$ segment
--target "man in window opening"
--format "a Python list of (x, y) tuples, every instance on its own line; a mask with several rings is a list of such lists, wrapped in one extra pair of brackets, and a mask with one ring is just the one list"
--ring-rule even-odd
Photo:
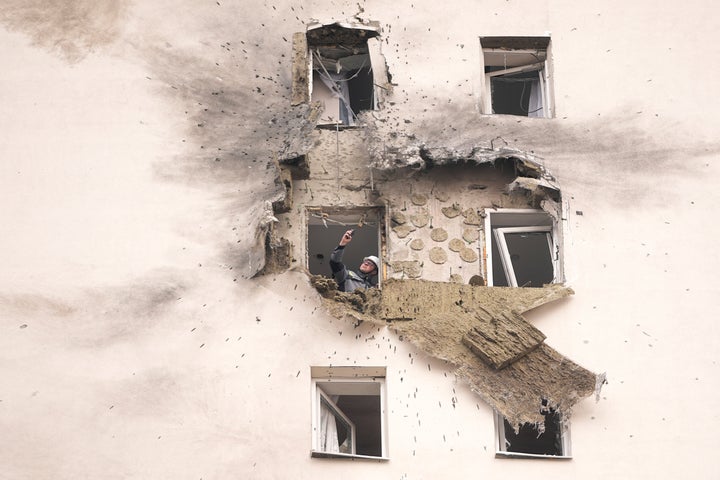
[(342, 257), (346, 246), (352, 241), (352, 237), (354, 230), (350, 229), (344, 233), (338, 245), (333, 251), (330, 257), (330, 265), (333, 277), (338, 284), (339, 290), (346, 292), (351, 292), (359, 288), (368, 288), (377, 286), (377, 277), (380, 261), (378, 257), (372, 255), (364, 258), (358, 269), (359, 273), (348, 269), (342, 262)]

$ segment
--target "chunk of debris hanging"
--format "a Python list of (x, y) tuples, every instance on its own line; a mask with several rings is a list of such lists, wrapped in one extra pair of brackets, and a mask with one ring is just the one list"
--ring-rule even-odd
[(485, 311), (480, 315), (475, 315), (479, 325), (473, 327), (462, 339), (464, 344), (481, 359), (496, 369), (501, 369), (514, 362), (539, 346), (547, 338), (544, 334), (526, 321), (516, 312), (508, 312), (493, 316)]

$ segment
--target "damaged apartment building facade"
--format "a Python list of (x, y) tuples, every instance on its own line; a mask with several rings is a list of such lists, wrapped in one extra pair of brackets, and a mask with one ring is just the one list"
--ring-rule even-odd
[[(278, 161), (283, 194), (272, 204), (275, 221), (268, 224), (266, 272), (280, 272), (294, 265), (306, 270), (336, 316), (357, 325), (365, 321), (388, 328), (430, 356), (448, 363), (455, 375), (493, 408), (497, 456), (570, 458), (569, 419), (574, 403), (599, 392), (606, 379), (587, 370), (548, 346), (545, 335), (522, 317), (523, 312), (574, 293), (565, 283), (563, 231), (568, 215), (559, 184), (535, 154), (510, 147), (500, 136), (487, 142), (480, 138), (463, 145), (421, 139), (412, 133), (412, 121), (394, 122), (394, 85), (383, 55), (380, 23), (357, 19), (353, 22), (313, 23), (293, 37), (293, 105), (307, 108), (309, 146), (302, 154)], [(313, 365), (313, 456), (388, 459), (387, 409), (383, 386), (387, 371), (383, 365)], [(481, 37), (483, 85), (479, 106), (485, 114), (553, 120), (550, 36), (534, 37)], [(344, 262), (353, 270), (369, 254), (381, 258), (378, 288), (352, 293), (337, 292), (337, 284), (330, 279), (329, 256), (347, 229), (354, 229), (352, 243), (344, 249)], [(377, 414), (368, 428), (367, 408)]]
[[(0, 462), (7, 478), (406, 480), (549, 477), (555, 480), (600, 479), (716, 478), (711, 461), (717, 433), (718, 333), (715, 230), (712, 214), (718, 203), (720, 135), (715, 8), (708, 0), (659, 5), (648, 1), (590, 4), (522, 0), (444, 3), (322, 0), (114, 1), (10, 2), (0, 8), (0, 45), (7, 71), (0, 79), (4, 92), (2, 218), (9, 234), (0, 236), (0, 427), (5, 433)], [(342, 260), (354, 270), (368, 254), (379, 257), (378, 288), (341, 293), (331, 277), (330, 254), (348, 229), (355, 231)]]

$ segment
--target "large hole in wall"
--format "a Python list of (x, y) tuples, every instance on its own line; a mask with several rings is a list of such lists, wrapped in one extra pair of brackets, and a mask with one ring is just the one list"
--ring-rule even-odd
[(338, 244), (343, 234), (350, 229), (354, 230), (352, 242), (346, 247), (342, 261), (351, 269), (356, 270), (365, 256), (374, 255), (382, 258), (381, 249), (383, 235), (384, 209), (376, 207), (370, 208), (337, 209), (332, 208), (308, 208), (307, 265), (311, 274), (331, 277), (331, 271), (329, 263), (330, 254)]

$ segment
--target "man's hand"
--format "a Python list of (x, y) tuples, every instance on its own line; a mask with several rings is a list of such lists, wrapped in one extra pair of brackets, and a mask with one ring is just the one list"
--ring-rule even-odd
[(350, 230), (346, 231), (343, 235), (339, 243), (340, 246), (345, 246), (351, 242), (352, 241), (352, 237), (354, 230)]

